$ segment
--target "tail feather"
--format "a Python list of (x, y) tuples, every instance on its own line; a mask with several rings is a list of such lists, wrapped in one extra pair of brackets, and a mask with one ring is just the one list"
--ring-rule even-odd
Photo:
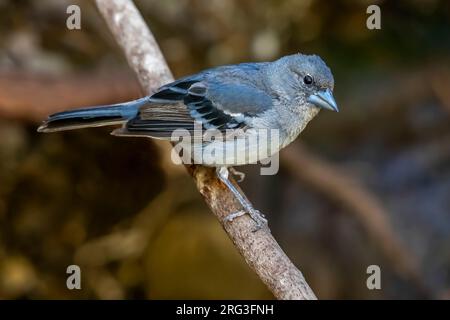
[(91, 127), (96, 127), (120, 124), (137, 115), (139, 108), (147, 103), (149, 98), (145, 97), (140, 99), (128, 102), (105, 106), (98, 106), (71, 110), (57, 113), (50, 115), (48, 119), (38, 128), (38, 132), (52, 132), (77, 129)]

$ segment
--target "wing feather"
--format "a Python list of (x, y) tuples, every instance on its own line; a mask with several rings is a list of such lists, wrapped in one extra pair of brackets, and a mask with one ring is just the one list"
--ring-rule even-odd
[[(192, 76), (183, 78), (162, 87), (148, 99), (149, 103), (141, 107), (136, 117), (128, 121), (123, 129), (116, 134), (125, 135), (136, 135), (141, 134), (161, 138), (170, 138), (173, 130), (180, 129), (193, 130), (195, 123), (200, 123), (203, 129), (216, 129), (220, 130), (246, 128), (248, 118), (254, 117), (271, 107), (272, 103), (272, 98), (250, 81), (251, 77), (247, 74), (247, 78), (235, 70), (229, 71), (231, 67), (222, 67)], [(248, 68), (247, 72), (257, 72), (257, 67)]]

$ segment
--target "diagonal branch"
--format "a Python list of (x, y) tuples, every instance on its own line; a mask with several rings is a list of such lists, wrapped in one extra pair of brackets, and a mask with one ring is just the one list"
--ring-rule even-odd
[[(300, 271), (294, 266), (275, 240), (268, 229), (262, 229), (253, 233), (254, 222), (246, 215), (229, 223), (223, 220), (228, 214), (239, 210), (240, 206), (230, 191), (217, 179), (214, 169), (195, 165), (190, 165), (188, 170), (195, 180), (198, 189), (204, 198), (207, 204), (219, 220), (227, 233), (247, 263), (258, 275), (277, 299), (306, 299), (311, 300), (316, 298)], [(131, 0), (95, 0), (100, 12), (106, 21), (114, 37), (123, 51), (131, 67), (137, 75), (142, 88), (148, 93), (173, 80), (171, 73), (155, 39), (145, 23), (142, 17)]]

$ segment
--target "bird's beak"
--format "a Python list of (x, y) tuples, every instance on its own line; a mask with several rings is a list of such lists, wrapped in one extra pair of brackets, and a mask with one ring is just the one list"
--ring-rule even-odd
[(308, 97), (307, 101), (319, 107), (323, 108), (337, 112), (339, 112), (339, 110), (336, 102), (332, 94), (331, 90), (327, 89), (325, 90), (319, 91), (318, 93), (312, 94)]

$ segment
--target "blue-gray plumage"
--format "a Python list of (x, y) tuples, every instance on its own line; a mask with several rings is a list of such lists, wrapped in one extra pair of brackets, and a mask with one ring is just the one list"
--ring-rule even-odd
[[(246, 139), (258, 134), (259, 129), (279, 131), (279, 144), (268, 156), (278, 151), (294, 140), (321, 108), (338, 111), (337, 106), (332, 94), (334, 83), (332, 73), (319, 56), (296, 54), (283, 57), (273, 62), (255, 63), (246, 63), (212, 68), (190, 76), (185, 77), (161, 87), (152, 95), (133, 101), (114, 105), (77, 109), (52, 115), (39, 128), (40, 133), (108, 125), (123, 124), (122, 128), (113, 131), (112, 135), (125, 136), (144, 136), (169, 140), (175, 130), (183, 129), (192, 133), (198, 124), (205, 130), (214, 129), (224, 133), (233, 130), (239, 132), (239, 138)], [(250, 152), (244, 158), (231, 155), (219, 159), (205, 160), (202, 164), (217, 167), (218, 176), (233, 192), (244, 207), (245, 212), (249, 213), (260, 226), (265, 220), (240, 194), (229, 181), (227, 167), (255, 162), (261, 160), (258, 152)], [(220, 149), (227, 150), (235, 147), (235, 141), (226, 138), (222, 141), (196, 142), (191, 157), (195, 158), (202, 154), (206, 146), (213, 144)], [(245, 145), (246, 149), (238, 150), (237, 155), (248, 151), (249, 146)], [(230, 220), (240, 214), (230, 214)]]

